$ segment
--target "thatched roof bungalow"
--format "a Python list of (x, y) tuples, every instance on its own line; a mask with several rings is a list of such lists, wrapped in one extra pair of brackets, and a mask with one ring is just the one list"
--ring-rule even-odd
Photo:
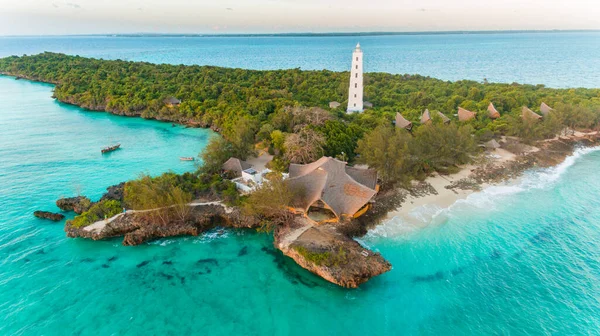
[(500, 117), (501, 116), (493, 104), (493, 103), (490, 102), (487, 109), (489, 118), (494, 119), (496, 119)]
[[(427, 108), (422, 115), (420, 120), (421, 124), (425, 124), (431, 122), (432, 120), (431, 114), (429, 110)], [(443, 123), (447, 124), (448, 123), (450, 122), (450, 119), (442, 113), (438, 111), (437, 110), (437, 115), (442, 119)]]
[(542, 102), (540, 106), (540, 110), (541, 114), (545, 117), (553, 111), (554, 109), (549, 106), (543, 102)]
[(181, 100), (178, 99), (174, 97), (169, 97), (164, 100), (164, 102), (165, 104), (172, 107), (173, 106), (175, 106), (181, 104)]
[(534, 121), (538, 121), (542, 119), (542, 116), (534, 112), (530, 109), (524, 106), (523, 105), (522, 112), (522, 118), (523, 120)]
[(476, 115), (476, 113), (465, 109), (461, 107), (459, 107), (458, 110), (458, 115), (459, 121), (468, 121), (474, 119)]
[(370, 169), (363, 169), (347, 166), (345, 162), (329, 157), (323, 157), (315, 162), (303, 165), (297, 164), (291, 164), (289, 170), (289, 178), (286, 182), (294, 194), (292, 203), (293, 207), (306, 214), (311, 207), (324, 208), (332, 212), (337, 219), (352, 217), (365, 208), (377, 192), (377, 171)]
[(494, 139), (492, 139), (484, 144), (485, 148), (490, 149), (496, 149), (501, 147), (499, 143)]
[(396, 127), (403, 128), (410, 131), (412, 128), (413, 124), (402, 116), (400, 113), (396, 113), (395, 122)]
[(250, 164), (237, 158), (232, 157), (226, 161), (222, 166), (222, 170), (226, 172), (230, 172), (231, 173), (237, 177), (241, 177), (242, 176), (242, 172), (252, 167)]

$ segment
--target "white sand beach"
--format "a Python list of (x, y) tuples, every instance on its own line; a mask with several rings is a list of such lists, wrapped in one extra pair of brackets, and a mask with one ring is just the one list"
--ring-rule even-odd
[[(478, 167), (476, 164), (464, 165), (458, 173), (450, 175), (441, 175), (437, 173), (427, 178), (425, 182), (431, 185), (438, 194), (432, 193), (421, 196), (408, 195), (406, 199), (399, 208), (388, 213), (386, 220), (390, 220), (394, 218), (398, 218), (409, 225), (423, 225), (423, 221), (419, 210), (425, 207), (434, 210), (439, 210), (448, 208), (461, 199), (465, 199), (471, 194), (478, 191), (471, 190), (451, 189), (446, 188), (455, 182), (469, 177), (474, 169)], [(490, 151), (486, 154), (488, 160), (496, 164), (503, 164), (516, 159), (516, 155), (504, 149), (499, 148)], [(479, 187), (484, 188), (490, 185), (483, 184)]]

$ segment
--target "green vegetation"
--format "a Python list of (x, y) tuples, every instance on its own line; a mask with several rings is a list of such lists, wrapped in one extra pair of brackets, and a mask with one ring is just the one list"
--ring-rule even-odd
[(246, 215), (255, 216), (262, 220), (262, 231), (272, 231), (276, 225), (288, 224), (294, 217), (288, 208), (292, 201), (294, 195), (285, 182), (280, 174), (271, 174), (268, 181), (266, 181), (247, 197), (244, 204), (244, 208)]
[(124, 200), (133, 210), (150, 210), (137, 212), (136, 216), (155, 222), (159, 221), (165, 225), (175, 220), (180, 222), (184, 222), (188, 219), (191, 209), (188, 205), (192, 200), (192, 194), (185, 190), (179, 185), (178, 176), (173, 174), (164, 174), (155, 178), (143, 174), (139, 179), (127, 182), (124, 192)]
[(113, 200), (105, 200), (92, 205), (90, 209), (75, 217), (70, 223), (74, 227), (79, 228), (87, 226), (101, 220), (110, 218), (122, 212), (123, 207), (119, 201)]
[(337, 250), (333, 249), (330, 251), (324, 251), (318, 252), (314, 251), (310, 251), (303, 246), (292, 246), (296, 251), (308, 261), (320, 266), (328, 266), (326, 267), (339, 266), (348, 263), (346, 252), (341, 245)]
[[(348, 72), (286, 70), (260, 71), (202, 66), (189, 66), (101, 60), (45, 52), (34, 56), (0, 58), (0, 72), (57, 84), (54, 94), (59, 100), (94, 110), (104, 110), (112, 113), (179, 122), (209, 127), (219, 131), (225, 139), (215, 138), (202, 156), (205, 165), (202, 171), (210, 176), (218, 172), (222, 163), (232, 155), (244, 159), (253, 154), (256, 148), (266, 149), (277, 156), (271, 164), (272, 169), (283, 171), (290, 162), (305, 163), (326, 155), (353, 162), (364, 162), (377, 167), (388, 184), (419, 178), (432, 171), (450, 172), (459, 164), (467, 162), (475, 151), (476, 144), (503, 135), (516, 135), (529, 142), (552, 137), (566, 128), (595, 129), (600, 121), (600, 89), (553, 89), (540, 85), (501, 84), (470, 81), (449, 82), (416, 75), (395, 75), (383, 73), (365, 73), (365, 96), (375, 107), (360, 114), (345, 114), (343, 102), (347, 100)], [(535, 112), (542, 101), (555, 108), (550, 116), (539, 122), (525, 122), (520, 118), (522, 106), (530, 106)], [(453, 120), (449, 125), (419, 125), (420, 116), (426, 108), (433, 112), (440, 111)], [(390, 126), (397, 111), (415, 124), (412, 135), (402, 130), (392, 130)], [(477, 112), (477, 118), (461, 124), (454, 115), (459, 106)], [(502, 116), (495, 120), (489, 118), (486, 109), (492, 101)], [(334, 110), (328, 109), (328, 102), (341, 101), (343, 106)], [(180, 105), (168, 105), (166, 99), (174, 96), (182, 101)]]

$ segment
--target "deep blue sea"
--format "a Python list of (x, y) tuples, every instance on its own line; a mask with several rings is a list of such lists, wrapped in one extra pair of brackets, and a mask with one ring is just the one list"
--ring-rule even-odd
[[(394, 266), (393, 270), (354, 290), (342, 289), (317, 278), (274, 250), (270, 236), (246, 231), (211, 232), (198, 237), (165, 239), (137, 247), (122, 247), (119, 239), (98, 242), (66, 238), (62, 225), (33, 218), (34, 209), (55, 210), (55, 199), (82, 193), (97, 199), (107, 186), (135, 177), (142, 172), (157, 174), (170, 170), (181, 172), (194, 169), (194, 164), (177, 159), (199, 153), (213, 133), (207, 130), (174, 127), (170, 124), (85, 111), (52, 100), (52, 86), (0, 76), (0, 335), (484, 335), (600, 335), (600, 180), (596, 175), (600, 162), (600, 150), (580, 150), (557, 168), (530, 170), (522, 179), (510, 185), (492, 187), (472, 195), (422, 223), (423, 229), (407, 230), (402, 220), (392, 220), (372, 230), (360, 242), (382, 253)], [(600, 86), (599, 34), (554, 34), (361, 37), (370, 71), (416, 72), (446, 79), (468, 78), (543, 83), (552, 86)], [(254, 68), (290, 67), (343, 69), (356, 38), (266, 38), (198, 39), (76, 38), (0, 38), (0, 56), (52, 50), (91, 56), (160, 62), (210, 64)], [(100, 148), (119, 141), (124, 148), (102, 157)]]

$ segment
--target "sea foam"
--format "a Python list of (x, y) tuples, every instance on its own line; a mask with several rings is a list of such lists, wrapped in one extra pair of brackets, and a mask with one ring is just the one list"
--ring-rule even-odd
[(589, 154), (600, 151), (600, 146), (595, 147), (586, 147), (578, 148), (560, 164), (554, 167), (528, 170), (520, 179), (510, 181), (505, 184), (489, 186), (479, 192), (468, 195), (465, 199), (460, 199), (446, 209), (433, 204), (423, 205), (412, 210), (409, 214), (411, 221), (407, 221), (406, 218), (395, 217), (370, 230), (365, 237), (365, 242), (383, 237), (398, 237), (430, 225), (441, 225), (450, 218), (478, 210), (493, 211), (498, 209), (498, 205), (506, 202), (516, 194), (530, 190), (552, 188), (555, 184), (577, 161)]

